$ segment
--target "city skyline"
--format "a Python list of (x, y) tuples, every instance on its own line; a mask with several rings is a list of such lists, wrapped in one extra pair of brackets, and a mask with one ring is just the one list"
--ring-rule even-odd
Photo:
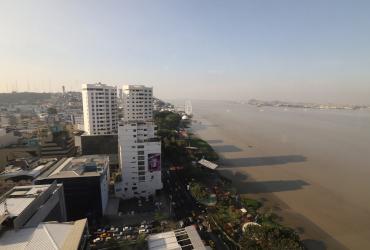
[(108, 85), (121, 86), (125, 84), (144, 84), (158, 89), (154, 96), (164, 99), (175, 98), (241, 100), (253, 98), (272, 100), (276, 99), (292, 101), (369, 104), (368, 97), (370, 93), (370, 74), (367, 69), (370, 63), (369, 3), (360, 1), (355, 4), (344, 1), (307, 1), (298, 3), (294, 1), (264, 2), (238, 1), (231, 3), (216, 1), (155, 1), (107, 1), (103, 3), (96, 1), (87, 3), (67, 1), (28, 1), (2, 1), (0, 29), (0, 92), (23, 91), (61, 91), (62, 85), (68, 90), (79, 91), (81, 84), (101, 82)]

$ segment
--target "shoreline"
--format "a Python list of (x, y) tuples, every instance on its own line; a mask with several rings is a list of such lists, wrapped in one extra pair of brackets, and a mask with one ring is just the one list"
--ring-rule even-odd
[[(321, 250), (328, 249), (348, 249), (324, 231), (303, 215), (293, 211), (287, 204), (272, 193), (260, 193), (258, 194), (241, 194), (243, 196), (257, 200), (262, 202), (262, 207), (259, 209), (264, 212), (271, 212), (275, 214), (279, 217), (278, 222), (284, 226), (290, 227), (298, 233), (304, 245), (309, 249)], [(222, 163), (224, 157), (218, 152), (220, 159), (220, 166), (219, 170), (216, 170), (219, 174), (225, 177), (231, 181), (233, 187), (234, 187), (239, 191), (243, 188), (245, 188), (245, 184), (238, 180), (238, 179), (233, 173), (222, 168), (221, 166), (227, 166)], [(249, 177), (248, 180), (252, 183), (257, 181)]]
[[(305, 216), (295, 211), (285, 202), (267, 188), (262, 186), (253, 187), (253, 183), (259, 183), (256, 179), (252, 178), (249, 174), (241, 173), (242, 171), (237, 169), (239, 164), (233, 162), (233, 159), (226, 157), (222, 147), (217, 146), (218, 141), (208, 137), (204, 133), (200, 133), (192, 125), (191, 129), (194, 134), (200, 138), (208, 142), (209, 144), (219, 156), (219, 167), (217, 171), (218, 173), (227, 178), (232, 182), (232, 186), (236, 188), (240, 194), (246, 197), (261, 201), (263, 204), (261, 211), (267, 211), (276, 214), (279, 218), (278, 222), (283, 225), (290, 227), (298, 233), (304, 245), (309, 249), (321, 250), (326, 249), (348, 249), (334, 238)], [(248, 186), (252, 186), (253, 192), (246, 192), (242, 190), (248, 189)], [(203, 117), (202, 121), (206, 121)], [(248, 182), (244, 182), (247, 178)]]

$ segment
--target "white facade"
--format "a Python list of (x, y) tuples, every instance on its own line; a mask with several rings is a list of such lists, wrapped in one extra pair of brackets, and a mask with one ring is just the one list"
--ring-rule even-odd
[(155, 194), (156, 190), (162, 189), (161, 170), (161, 142), (156, 136), (156, 126), (152, 120), (153, 116), (152, 111), (153, 107), (152, 88), (148, 88), (140, 85), (124, 86), (123, 90), (124, 102), (124, 123), (119, 125), (118, 132), (119, 154), (120, 166), (122, 177), (121, 182), (117, 183), (115, 189), (117, 195), (125, 199), (136, 197), (146, 197)]
[(84, 124), (84, 131), (89, 135), (117, 134), (117, 91), (116, 87), (109, 86), (99, 83), (96, 84), (82, 84), (82, 100), (83, 104)]
[(153, 119), (153, 91), (151, 87), (146, 87), (142, 85), (124, 85), (122, 90), (123, 106), (123, 113), (125, 121), (149, 121)]
[(109, 183), (110, 179), (109, 162), (109, 157), (107, 157), (107, 161), (106, 166), (102, 172), (102, 173), (100, 177), (100, 183), (101, 201), (102, 211), (103, 215), (105, 215), (107, 210), (109, 195)]

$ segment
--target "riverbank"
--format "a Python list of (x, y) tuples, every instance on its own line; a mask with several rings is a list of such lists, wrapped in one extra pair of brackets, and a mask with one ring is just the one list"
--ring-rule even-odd
[[(215, 114), (208, 114), (202, 116), (196, 115), (193, 120), (198, 121), (193, 127), (193, 132), (209, 143), (221, 157), (219, 172), (224, 176), (232, 180), (239, 192), (264, 202), (264, 208), (275, 212), (282, 217), (281, 223), (292, 227), (299, 232), (306, 246), (310, 249), (346, 249), (347, 245), (356, 250), (368, 244), (367, 238), (362, 237), (363, 232), (352, 231), (342, 227), (338, 230), (337, 226), (345, 222), (335, 219), (345, 215), (346, 223), (354, 229), (357, 225), (366, 228), (367, 221), (357, 224), (348, 222), (348, 204), (343, 203), (342, 199), (318, 183), (313, 183), (307, 180), (307, 177), (323, 178), (329, 175), (315, 171), (308, 161), (307, 157), (300, 154), (298, 149), (290, 148), (280, 143), (278, 148), (265, 136), (257, 129), (254, 135), (250, 124), (235, 124), (225, 129), (225, 124), (220, 122), (220, 117)], [(244, 129), (247, 136), (239, 133)], [(328, 207), (338, 207), (334, 211)], [(204, 119), (210, 117), (215, 120)], [(365, 212), (363, 219), (368, 215)], [(328, 228), (334, 230), (326, 230)]]

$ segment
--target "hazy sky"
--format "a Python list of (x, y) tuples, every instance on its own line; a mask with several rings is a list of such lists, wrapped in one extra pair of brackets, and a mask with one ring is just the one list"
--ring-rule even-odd
[(192, 0), (145, 1), (71, 0), (0, 0), (0, 91), (60, 91), (62, 85), (74, 90), (79, 90), (82, 83), (100, 82), (113, 85), (132, 84), (145, 84), (155, 87), (155, 95), (162, 98), (247, 99), (251, 98), (370, 104), (370, 1), (312, 0), (303, 1), (265, 0), (220, 1)]

